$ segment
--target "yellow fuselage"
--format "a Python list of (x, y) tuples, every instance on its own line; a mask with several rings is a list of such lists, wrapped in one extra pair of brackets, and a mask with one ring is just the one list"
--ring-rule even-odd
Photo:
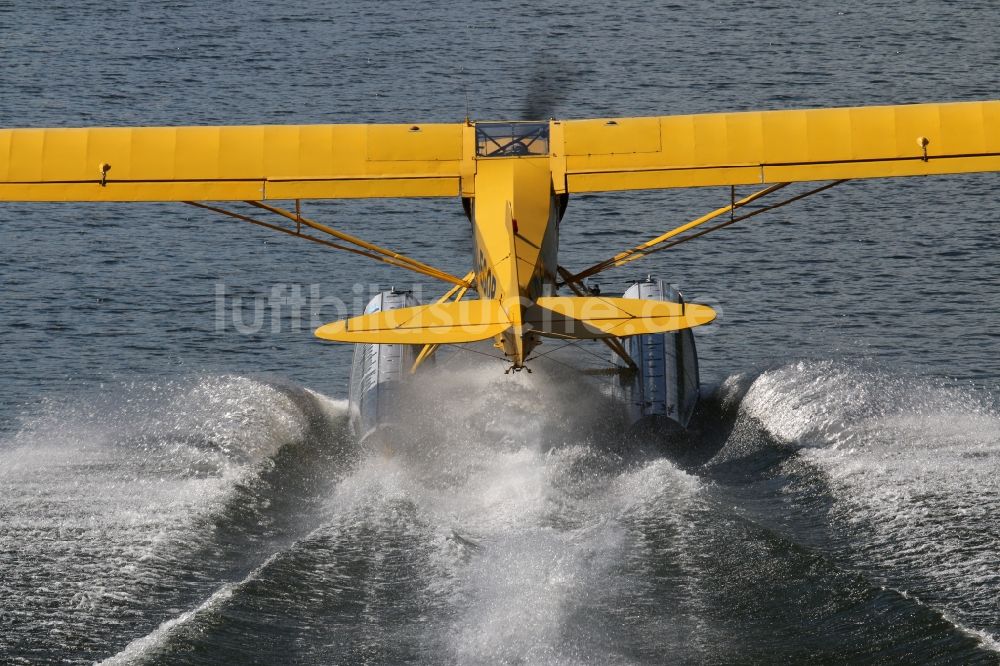
[(475, 178), (475, 194), (472, 207), (475, 258), (476, 286), (481, 298), (498, 300), (513, 326), (497, 337), (497, 344), (511, 360), (516, 368), (523, 367), (525, 359), (539, 342), (537, 334), (523, 320), (523, 314), (539, 297), (554, 295), (557, 272), (559, 205), (553, 193), (549, 156), (521, 156), (478, 160)]

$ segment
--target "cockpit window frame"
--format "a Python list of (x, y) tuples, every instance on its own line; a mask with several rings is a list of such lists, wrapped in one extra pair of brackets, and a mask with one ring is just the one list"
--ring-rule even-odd
[(476, 135), (476, 158), (517, 157), (536, 157), (549, 155), (550, 145), (550, 128), (548, 122), (528, 121), (508, 121), (504, 122), (479, 122), (475, 123)]

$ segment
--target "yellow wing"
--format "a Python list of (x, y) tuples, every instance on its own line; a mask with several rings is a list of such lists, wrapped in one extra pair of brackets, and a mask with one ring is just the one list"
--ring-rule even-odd
[(340, 125), (49, 129), (0, 129), (0, 201), (156, 201), (433, 196), (458, 196), (463, 148), (463, 124), (425, 124), (417, 125)]
[(485, 340), (501, 333), (512, 324), (497, 300), (473, 300), (416, 306), (378, 312), (329, 323), (317, 328), (314, 334), (319, 338), (340, 342), (383, 344), (447, 344), (464, 343)]
[[(178, 201), (297, 199), (474, 195), (471, 175), (475, 172), (474, 128), (463, 124), (425, 124), (417, 125), (341, 125), (32, 129), (0, 129), (0, 201)], [(553, 184), (558, 193), (917, 175), (1000, 170), (1000, 101), (588, 120), (552, 121), (550, 155)]]
[[(525, 311), (522, 323), (539, 334), (563, 338), (588, 339), (659, 333), (701, 326), (715, 320), (715, 311), (706, 305), (673, 303), (629, 298), (548, 296), (541, 298)], [(316, 337), (337, 342), (357, 342), (375, 344), (408, 344), (412, 345), (449, 344), (486, 340), (510, 328), (513, 324), (497, 300), (484, 299), (408, 307), (363, 315), (326, 324), (316, 329)]]
[(524, 313), (523, 322), (542, 335), (580, 339), (593, 339), (611, 337), (625, 337), (635, 335), (673, 331), (700, 326), (712, 322), (717, 315), (710, 307), (694, 303), (680, 304), (662, 301), (599, 296), (601, 297), (541, 297)]
[(552, 129), (557, 190), (560, 170), (565, 172), (565, 189), (571, 193), (602, 191), (923, 175), (1000, 170), (1000, 100), (976, 102), (731, 113), (654, 117), (563, 121)]
[[(521, 324), (543, 335), (581, 339), (616, 337), (681, 330), (711, 323), (717, 314), (708, 306), (648, 300), (605, 297), (542, 297), (525, 311)], [(377, 312), (323, 325), (314, 332), (317, 337), (331, 341), (382, 344), (441, 344), (473, 342), (494, 337), (513, 325), (498, 300), (481, 300), (441, 303)]]

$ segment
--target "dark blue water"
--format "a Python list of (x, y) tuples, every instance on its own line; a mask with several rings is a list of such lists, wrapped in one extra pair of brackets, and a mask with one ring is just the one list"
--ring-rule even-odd
[[(692, 453), (680, 457), (624, 436), (600, 382), (584, 382), (560, 364), (597, 362), (586, 350), (539, 364), (534, 375), (504, 376), (499, 362), (445, 367), (423, 379), (423, 399), (414, 405), (412, 446), (391, 453), (359, 451), (345, 431), (343, 403), (351, 349), (313, 340), (312, 326), (358, 310), (371, 292), (396, 284), (433, 298), (441, 289), (401, 272), (177, 205), (1, 205), (0, 214), (0, 653), (6, 662), (295, 663), (768, 663), (774, 661), (996, 663), (1000, 630), (1000, 368), (997, 174), (852, 183), (601, 277), (607, 294), (650, 272), (721, 312), (698, 339), (707, 394)], [(458, 121), (464, 118), (519, 118), (528, 110), (559, 118), (995, 98), (1000, 87), (995, 2), (687, 3), (414, 7), (400, 2), (327, 4), (295, 0), (271, 7), (248, 3), (0, 3), (0, 126)], [(581, 268), (729, 200), (722, 188), (574, 197), (562, 226), (560, 263)], [(457, 200), (306, 203), (307, 214), (462, 275), (470, 266), (468, 226)]]

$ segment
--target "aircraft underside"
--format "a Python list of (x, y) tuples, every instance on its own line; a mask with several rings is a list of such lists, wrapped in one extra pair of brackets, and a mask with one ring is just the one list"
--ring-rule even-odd
[[(698, 402), (700, 394), (698, 364), (695, 342), (691, 328), (674, 331), (631, 336), (620, 341), (622, 349), (610, 354), (613, 394), (620, 402), (627, 423), (633, 428), (668, 434), (687, 428)], [(350, 411), (352, 428), (359, 439), (390, 443), (395, 431), (405, 430), (407, 388), (417, 374), (433, 363), (433, 356), (423, 356), (420, 345), (356, 343), (350, 382)], [(636, 282), (623, 294), (623, 298), (683, 303), (683, 298), (677, 290), (662, 281), (647, 278)], [(419, 306), (418, 302), (409, 291), (386, 290), (373, 297), (365, 309), (366, 315)], [(581, 364), (579, 381), (586, 381), (587, 368)], [(593, 359), (581, 354), (583, 363)]]

